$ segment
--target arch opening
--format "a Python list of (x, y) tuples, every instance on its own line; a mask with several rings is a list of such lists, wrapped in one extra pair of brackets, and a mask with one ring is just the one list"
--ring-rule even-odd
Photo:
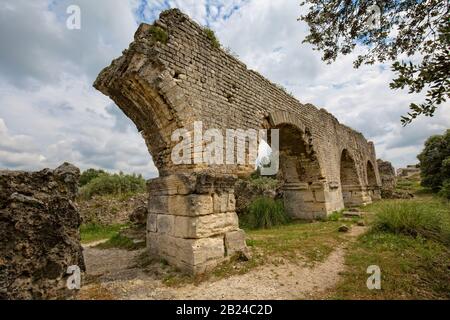
[(274, 128), (280, 130), (279, 153), (280, 170), (278, 174), (278, 179), (282, 181), (283, 198), (286, 212), (294, 219), (303, 219), (308, 220), (326, 217), (326, 208), (324, 188), (324, 183), (325, 179), (322, 174), (319, 162), (315, 154), (310, 133), (306, 129), (305, 132), (290, 124), (281, 124)]
[(371, 161), (368, 161), (367, 164), (367, 181), (369, 189), (375, 188), (377, 187), (377, 183), (374, 166), (372, 165)]
[(367, 163), (366, 172), (367, 170), (367, 185), (368, 193), (371, 199), (373, 200), (377, 200), (381, 199), (381, 192), (378, 185), (374, 167), (370, 159)]
[(349, 207), (359, 205), (361, 204), (361, 187), (360, 183), (355, 162), (353, 158), (348, 151), (349, 150), (344, 149), (341, 155), (340, 168), (340, 176), (342, 192), (343, 199), (345, 207)]

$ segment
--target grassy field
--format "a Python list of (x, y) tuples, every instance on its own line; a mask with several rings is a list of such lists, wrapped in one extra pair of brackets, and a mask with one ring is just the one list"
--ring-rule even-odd
[(248, 238), (247, 245), (252, 248), (261, 255), (268, 257), (277, 257), (287, 259), (293, 261), (302, 261), (308, 263), (321, 262), (332, 252), (334, 248), (346, 241), (342, 233), (338, 233), (338, 228), (344, 223), (336, 221), (327, 221), (325, 222), (302, 223), (300, 222), (265, 230), (248, 230), (247, 233)]
[[(367, 206), (364, 210), (372, 213), (370, 221), (370, 230), (351, 245), (349, 252), (346, 258), (346, 271), (343, 275), (342, 280), (334, 290), (327, 295), (331, 299), (450, 299), (450, 204), (447, 200), (430, 195), (420, 187), (420, 183), (414, 178), (400, 180), (398, 188), (416, 194), (415, 198), (411, 200), (385, 200)], [(381, 290), (369, 290), (365, 282), (369, 276), (366, 269), (371, 265), (378, 265), (381, 270)]]

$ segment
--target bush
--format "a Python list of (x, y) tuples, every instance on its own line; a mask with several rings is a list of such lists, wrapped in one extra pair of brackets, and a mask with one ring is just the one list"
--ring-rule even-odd
[(252, 229), (268, 229), (275, 226), (280, 225), (286, 224), (290, 222), (290, 218), (286, 215), (283, 204), (282, 200), (275, 200), (271, 198), (265, 197), (259, 197), (252, 202), (249, 206), (248, 211), (241, 219), (243, 226)]
[(220, 43), (217, 38), (213, 30), (212, 30), (208, 28), (204, 28), (204, 31), (206, 35), (211, 42), (212, 46), (215, 48), (220, 48)]
[(444, 182), (442, 187), (440, 191), (439, 192), (439, 196), (440, 196), (449, 200), (450, 200), (450, 179), (449, 179)]
[(164, 44), (167, 44), (168, 39), (168, 35), (166, 31), (163, 29), (157, 26), (152, 26), (149, 31), (155, 41), (160, 42)]
[(106, 175), (107, 174), (105, 171), (101, 170), (93, 169), (92, 168), (82, 172), (79, 182), (80, 187), (82, 187), (86, 185), (91, 181), (96, 178), (102, 175)]
[(90, 182), (80, 189), (80, 194), (81, 198), (88, 200), (95, 196), (112, 195), (116, 196), (120, 196), (145, 192), (146, 188), (146, 182), (144, 178), (140, 175), (126, 175), (122, 173), (118, 174), (111, 174), (105, 173), (90, 181)]
[(376, 205), (373, 210), (376, 214), (374, 225), (374, 230), (407, 235), (415, 237), (422, 237), (446, 243), (450, 243), (450, 210), (447, 203), (445, 204), (438, 200), (433, 199), (428, 201), (420, 201), (402, 200), (391, 202), (383, 202)]
[(259, 178), (253, 179), (248, 182), (250, 182), (250, 186), (257, 189), (258, 191), (263, 192), (269, 190), (276, 190), (279, 184), (278, 180), (268, 177), (261, 177)]

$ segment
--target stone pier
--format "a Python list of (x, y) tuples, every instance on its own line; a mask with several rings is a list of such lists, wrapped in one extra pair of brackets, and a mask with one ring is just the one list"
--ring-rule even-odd
[(147, 226), (147, 246), (151, 254), (166, 260), (180, 269), (194, 274), (205, 272), (218, 264), (238, 253), (245, 253), (246, 249), (244, 232), (239, 229), (238, 217), (235, 211), (234, 185), (236, 180), (235, 176), (218, 176), (200, 173), (191, 175), (185, 174), (171, 175), (161, 178), (153, 179), (148, 182), (149, 198), (149, 210)]

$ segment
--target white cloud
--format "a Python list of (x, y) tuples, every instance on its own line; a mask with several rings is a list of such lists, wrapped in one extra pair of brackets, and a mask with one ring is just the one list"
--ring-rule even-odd
[[(128, 46), (140, 21), (152, 22), (163, 9), (178, 7), (197, 21), (214, 29), (222, 43), (236, 52), (249, 67), (260, 72), (273, 81), (283, 85), (303, 102), (309, 102), (329, 110), (341, 121), (364, 133), (366, 137), (375, 141), (378, 155), (400, 166), (416, 162), (415, 157), (428, 135), (442, 132), (450, 126), (450, 116), (448, 108), (441, 107), (435, 118), (420, 118), (407, 129), (400, 127), (400, 116), (408, 111), (408, 104), (415, 99), (404, 92), (392, 92), (387, 85), (393, 76), (388, 66), (374, 66), (353, 70), (352, 63), (355, 55), (341, 58), (333, 65), (325, 65), (320, 58), (320, 54), (301, 42), (307, 33), (307, 25), (296, 21), (302, 10), (297, 0), (232, 0), (228, 1), (208, 0), (58, 0), (3, 0), (0, 6), (0, 94), (2, 98), (0, 108), (0, 167), (27, 169), (39, 169), (45, 166), (54, 167), (65, 161), (70, 161), (84, 169), (90, 167), (101, 167), (114, 171), (140, 172), (149, 177), (157, 174), (144, 142), (134, 126), (110, 100), (92, 88), (92, 83), (101, 69), (106, 66)], [(69, 30), (65, 27), (66, 7), (72, 3), (81, 7), (82, 30)]]
[(40, 163), (46, 159), (43, 155), (39, 154), (38, 149), (33, 142), (32, 137), (24, 135), (12, 135), (6, 125), (4, 120), (0, 118), (0, 168), (2, 166), (15, 169), (25, 169), (38, 163)]
[(353, 69), (353, 62), (361, 48), (357, 48), (353, 54), (338, 59), (335, 63), (328, 65), (321, 61), (321, 52), (313, 51), (311, 45), (301, 44), (308, 32), (307, 25), (297, 21), (303, 10), (298, 1), (286, 0), (271, 1), (267, 0), (250, 1), (229, 19), (216, 21), (213, 26), (224, 46), (231, 47), (249, 67), (258, 71), (271, 80), (284, 86), (296, 96), (302, 103), (311, 103), (332, 113), (343, 123), (363, 133), (366, 138), (375, 142), (378, 157), (391, 161), (398, 167), (417, 162), (416, 156), (423, 147), (423, 143), (430, 135), (443, 133), (445, 129), (450, 127), (450, 112), (448, 104), (441, 106), (434, 118), (422, 117), (406, 128), (401, 127), (400, 117), (408, 112), (410, 102), (423, 101), (424, 95), (409, 95), (406, 91), (391, 91), (389, 84), (394, 76), (389, 65), (364, 66), (359, 69)]

